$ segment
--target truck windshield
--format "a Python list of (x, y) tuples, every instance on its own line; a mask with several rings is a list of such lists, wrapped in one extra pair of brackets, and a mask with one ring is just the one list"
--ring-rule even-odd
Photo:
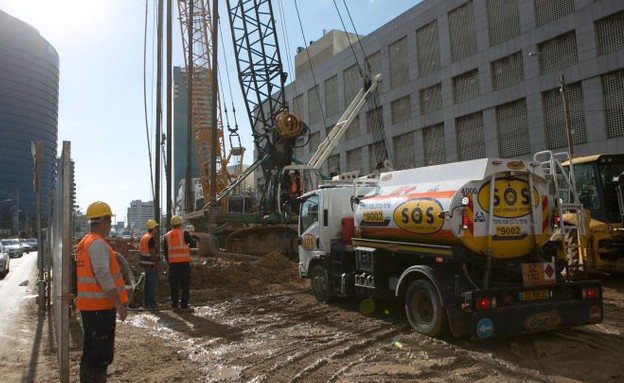
[(305, 232), (312, 224), (318, 221), (318, 205), (319, 199), (318, 195), (313, 195), (308, 198), (301, 204), (300, 209), (300, 234)]

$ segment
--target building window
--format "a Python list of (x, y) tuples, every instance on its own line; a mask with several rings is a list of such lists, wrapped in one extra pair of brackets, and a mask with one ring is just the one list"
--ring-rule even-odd
[(354, 65), (344, 70), (343, 75), (344, 99), (344, 105), (349, 105), (360, 90), (362, 82), (359, 73), (358, 65)]
[(337, 80), (337, 76), (334, 76), (329, 79), (325, 81), (325, 110), (328, 117), (334, 115), (338, 113), (338, 97)]
[(508, 40), (520, 34), (520, 22), (518, 6), (518, 0), (487, 0), (488, 25), (490, 44), (490, 46), (495, 46)]
[(378, 141), (368, 146), (369, 158), (369, 171), (374, 172), (375, 170), (379, 170), (384, 168), (385, 162), (388, 158), (388, 155), (385, 147), (385, 143), (382, 141)]
[(330, 176), (330, 177), (336, 175), (340, 174), (340, 156), (341, 155), (337, 154), (335, 155), (329, 156), (327, 160), (328, 172)]
[(539, 52), (540, 74), (546, 74), (554, 72), (578, 63), (576, 39), (574, 30), (544, 42), (538, 45)]
[(541, 26), (551, 22), (574, 12), (574, 0), (534, 0), (534, 9), (536, 17), (536, 22), (537, 26)]
[(359, 121), (360, 121), (359, 115), (356, 115), (349, 127), (347, 129), (345, 135), (347, 140), (351, 140), (356, 138), (360, 136), (360, 125)]
[(492, 85), (494, 90), (500, 90), (520, 83), (524, 80), (524, 76), (522, 56), (521, 52), (517, 52), (513, 54), (502, 58), (496, 61), (492, 62), (491, 67)]
[(439, 38), (437, 19), (434, 21), (417, 30), (416, 34), (417, 40), (417, 49), (419, 64), (419, 73), (421, 77), (440, 69), (440, 61)]
[(320, 144), (320, 132), (317, 132), (310, 134), (308, 143), (309, 153), (313, 153), (316, 151)]
[(504, 158), (521, 156), (530, 153), (530, 144), (526, 100), (522, 99), (496, 107), (497, 128), (499, 155)]
[(478, 97), (480, 92), (479, 81), (478, 68), (473, 70), (465, 73), (453, 78), (454, 94), (454, 99), (455, 103), (459, 103), (467, 101), (474, 98)]
[(308, 91), (308, 124), (313, 124), (321, 120), (321, 113), (318, 89), (318, 86), (316, 86)]
[(608, 138), (623, 137), (624, 135), (624, 70), (619, 70), (614, 72), (608, 73), (601, 76), (602, 84), (602, 89), (606, 123)]
[(346, 167), (347, 165), (347, 171), (362, 171), (362, 161), (361, 152), (362, 154), (361, 148), (357, 148), (347, 152), (347, 162)]
[(391, 105), (391, 117), (393, 125), (402, 123), (408, 121), (411, 117), (411, 108), (410, 104), (411, 104), (409, 95), (406, 96), (392, 102)]
[(293, 112), (297, 114), (301, 120), (305, 117), (303, 116), (304, 108), (303, 95), (299, 95), (293, 99), (293, 109), (292, 107)]
[(435, 85), (428, 88), (422, 89), (420, 92), (420, 100), (421, 114), (426, 114), (438, 110), (442, 109), (442, 96), (441, 85), (439, 83)]
[(482, 112), (478, 112), (472, 114), (460, 117), (456, 119), (456, 127), (457, 145), (458, 159), (462, 161), (481, 158), (484, 158), (486, 154), (485, 149), (485, 145), (483, 121), (483, 117)]
[(470, 1), (452, 11), (448, 14), (451, 45), (451, 54), (452, 62), (456, 62), (477, 53), (477, 43), (474, 16), (473, 2)]
[(415, 160), (414, 139), (414, 132), (404, 134), (394, 137), (393, 139), (394, 159), (395, 157), (394, 165), (396, 169), (403, 169), (412, 168), (416, 166)]
[(615, 51), (624, 49), (624, 11), (623, 11), (601, 19), (595, 22), (595, 26), (598, 54), (601, 55), (607, 54)]
[[(366, 58), (368, 65), (373, 76), (381, 72), (381, 52), (376, 52)], [(358, 73), (357, 88), (358, 92), (362, 87), (363, 84), (362, 79), (359, 75), (359, 71)], [(384, 83), (382, 80), (377, 86), (378, 91), (381, 93), (383, 89)]]
[[(562, 97), (559, 87), (542, 93), (544, 116), (544, 121), (547, 143), (547, 149), (553, 149), (568, 148), (565, 117)], [(581, 83), (568, 84), (566, 88), (568, 99), (570, 118), (570, 125), (572, 133), (572, 138), (574, 145), (586, 143), (586, 130), (584, 114), (583, 97)]]
[(391, 89), (395, 89), (410, 82), (408, 55), (407, 42), (407, 38), (404, 37), (389, 46), (390, 79), (390, 83)]
[(367, 117), (367, 128), (366, 126), (367, 133), (373, 133), (374, 137), (378, 133), (383, 132), (383, 108), (384, 107), (380, 106), (366, 113)]
[(423, 141), (425, 165), (428, 166), (446, 163), (445, 135), (444, 132), (444, 127), (442, 123), (435, 125), (423, 128)]

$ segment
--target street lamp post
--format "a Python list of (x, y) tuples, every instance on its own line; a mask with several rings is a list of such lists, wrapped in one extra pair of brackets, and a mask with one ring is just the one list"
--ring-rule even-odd
[(571, 123), (570, 119), (569, 104), (569, 100), (567, 94), (566, 85), (565, 80), (563, 75), (559, 76), (560, 90), (562, 96), (563, 108), (565, 121), (565, 125), (567, 138), (569, 157), (571, 159), (574, 157), (573, 152), (573, 144)]
[[(562, 97), (563, 110), (564, 114), (567, 142), (569, 157), (571, 160), (573, 157), (573, 143), (571, 121), (569, 109), (569, 98), (568, 100), (566, 85), (564, 77), (562, 73), (559, 78), (560, 90)], [(541, 57), (541, 52), (536, 51), (532, 51), (527, 54), (532, 57)]]

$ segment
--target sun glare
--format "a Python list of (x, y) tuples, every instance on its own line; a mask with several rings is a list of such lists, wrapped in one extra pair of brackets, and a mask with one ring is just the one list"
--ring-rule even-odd
[(70, 34), (77, 34), (88, 33), (90, 29), (101, 27), (110, 13), (110, 9), (123, 3), (121, 1), (101, 0), (32, 0), (28, 1), (20, 0), (0, 0), (0, 9), (26, 22), (38, 30), (45, 37), (54, 37), (63, 38)]

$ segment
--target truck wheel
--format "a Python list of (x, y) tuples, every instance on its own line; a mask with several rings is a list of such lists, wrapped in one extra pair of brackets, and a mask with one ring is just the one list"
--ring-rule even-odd
[(311, 276), (311, 287), (316, 299), (321, 302), (328, 303), (331, 299), (331, 290), (330, 283), (327, 270), (323, 266), (317, 265), (312, 269)]
[(412, 327), (417, 331), (421, 333), (432, 337), (436, 337), (444, 334), (448, 327), (448, 321), (446, 313), (442, 307), (435, 287), (428, 281), (423, 279), (419, 279), (411, 283), (407, 291), (405, 299), (405, 308), (408, 319)]

